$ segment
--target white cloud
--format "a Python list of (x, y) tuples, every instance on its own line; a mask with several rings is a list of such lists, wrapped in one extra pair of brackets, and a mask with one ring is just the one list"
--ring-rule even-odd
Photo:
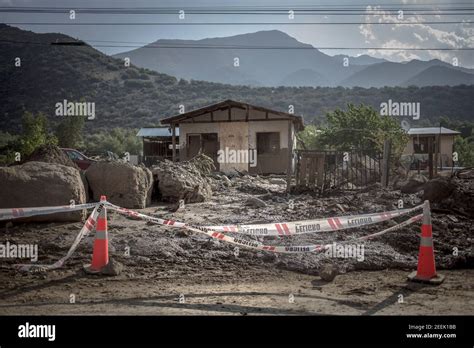
[[(367, 6), (366, 13), (364, 19), (367, 23), (376, 22), (393, 23), (393, 25), (380, 25), (364, 24), (359, 26), (359, 31), (369, 46), (374, 47), (427, 48), (461, 48), (474, 47), (474, 28), (462, 24), (442, 25), (432, 25), (423, 23), (429, 18), (429, 22), (435, 20), (433, 15), (428, 17), (421, 15), (404, 15), (403, 23), (409, 23), (402, 25), (396, 15), (392, 14), (377, 7)], [(473, 51), (441, 51), (437, 50), (423, 51), (394, 50), (392, 51), (378, 51), (369, 53), (376, 56), (398, 61), (417, 58), (425, 60), (432, 59), (439, 59), (451, 63), (454, 57), (458, 58), (460, 65), (473, 68), (474, 66), (474, 55)]]

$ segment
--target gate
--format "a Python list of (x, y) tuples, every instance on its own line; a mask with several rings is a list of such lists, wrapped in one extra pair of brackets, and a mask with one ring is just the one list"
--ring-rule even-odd
[(381, 172), (382, 154), (378, 152), (363, 150), (339, 151), (298, 150), (297, 150), (296, 172), (295, 174), (297, 186), (324, 191), (333, 188), (339, 188), (352, 190), (363, 188), (371, 184), (381, 181)]

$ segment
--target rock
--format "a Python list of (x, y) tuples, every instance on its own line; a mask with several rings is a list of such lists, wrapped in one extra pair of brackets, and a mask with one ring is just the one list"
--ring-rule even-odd
[(423, 200), (428, 200), (433, 203), (437, 203), (441, 202), (451, 196), (455, 189), (456, 189), (456, 185), (447, 178), (438, 178), (431, 180), (424, 184), (423, 189), (424, 191), (423, 196)]
[(87, 267), (83, 269), (86, 273), (91, 274), (99, 275), (114, 276), (121, 275), (119, 274), (123, 271), (124, 265), (118, 262), (119, 261), (114, 261), (111, 257), (109, 263), (98, 271), (90, 271)]
[(86, 177), (92, 192), (92, 201), (99, 201), (101, 195), (106, 195), (108, 201), (125, 208), (144, 208), (151, 203), (151, 196), (153, 185), (153, 178), (150, 170), (144, 167), (116, 161), (100, 161), (92, 164), (86, 171)]
[(247, 199), (245, 203), (246, 206), (251, 206), (257, 208), (266, 207), (266, 203), (260, 199), (255, 197), (251, 197)]
[[(156, 180), (161, 198), (165, 201), (176, 202), (182, 199), (187, 203), (198, 202), (202, 202), (209, 199), (212, 194), (211, 186), (206, 179), (206, 172), (203, 173), (199, 167), (195, 164), (198, 160), (182, 162), (173, 162), (166, 160), (151, 168), (151, 170)], [(204, 161), (213, 160), (206, 156), (200, 154), (200, 158)]]
[(282, 185), (286, 185), (287, 183), (285, 179), (281, 178), (270, 178), (269, 181), (272, 184)]
[(422, 190), (423, 188), (424, 182), (416, 179), (410, 179), (407, 181), (403, 181), (398, 183), (398, 187), (402, 193), (407, 193), (409, 194), (418, 192)]
[(265, 186), (261, 184), (257, 184), (256, 182), (251, 182), (253, 183), (243, 183), (237, 186), (237, 190), (238, 190), (245, 193), (254, 194), (267, 194), (270, 192), (269, 191)]
[[(79, 170), (59, 164), (31, 161), (20, 165), (0, 168), (0, 185), (2, 188), (0, 191), (0, 208), (42, 207), (43, 206), (48, 206), (69, 205), (71, 200), (74, 200), (75, 204), (81, 204), (86, 202), (86, 196), (84, 186), (82, 182)], [(61, 213), (30, 217), (23, 221), (80, 221), (84, 218), (84, 214), (81, 210), (76, 212)]]
[(321, 271), (320, 269), (319, 275), (321, 278), (322, 279), (329, 282), (333, 280), (335, 280), (334, 279), (338, 273), (337, 267), (335, 265), (331, 264), (327, 264), (327, 265), (322, 266)]

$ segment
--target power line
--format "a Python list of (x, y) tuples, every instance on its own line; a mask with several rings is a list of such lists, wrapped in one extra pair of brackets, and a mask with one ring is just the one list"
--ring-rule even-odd
[[(132, 42), (138, 44), (136, 45), (89, 45), (93, 47), (105, 47), (128, 48), (171, 48), (194, 49), (234, 49), (281, 50), (333, 50), (391, 50), (414, 51), (467, 51), (474, 50), (474, 47), (450, 48), (432, 48), (420, 47), (416, 48), (392, 47), (323, 47), (305, 46), (301, 47), (285, 46), (261, 46), (239, 45), (207, 45), (185, 44), (178, 44), (172, 45), (168, 44), (164, 45), (145, 45), (147, 46), (138, 45), (139, 42)], [(0, 42), (15, 44), (23, 44), (42, 45), (51, 46), (49, 45), (62, 46), (60, 41), (51, 43), (43, 42), (19, 41), (7, 40), (0, 40)], [(99, 42), (126, 43), (120, 41), (98, 40), (85, 40), (83, 41)], [(67, 46), (80, 46), (78, 45), (72, 45), (71, 42), (66, 42)]]
[(398, 13), (401, 9), (405, 12), (411, 11), (414, 12), (429, 12), (440, 13), (448, 11), (459, 12), (470, 11), (474, 10), (474, 7), (460, 8), (412, 8), (404, 9), (400, 7), (394, 8), (346, 9), (332, 8), (334, 9), (299, 9), (290, 7), (285, 9), (244, 9), (230, 9), (230, 10), (214, 8), (208, 9), (190, 9), (186, 10), (182, 9), (164, 9), (142, 8), (119, 9), (119, 8), (102, 9), (96, 8), (71, 8), (67, 9), (53, 8), (49, 9), (37, 8), (26, 9), (0, 8), (0, 12), (9, 13), (55, 13), (60, 14), (69, 13), (72, 9), (77, 13), (110, 14), (129, 14), (133, 13), (142, 14), (154, 14), (158, 13), (169, 14), (179, 14), (181, 10), (186, 13), (195, 14), (264, 14), (268, 13), (279, 14), (288, 14), (289, 10), (298, 13), (303, 13), (307, 12), (314, 13), (342, 13), (346, 12), (358, 14), (367, 14), (373, 12), (378, 13), (385, 12), (391, 12)]
[(63, 26), (61, 25), (70, 26), (76, 26), (74, 25), (82, 26), (86, 25), (101, 26), (124, 26), (128, 25), (139, 26), (151, 26), (174, 25), (191, 25), (189, 26), (198, 25), (406, 25), (423, 24), (428, 25), (463, 24), (471, 24), (474, 22), (468, 21), (413, 21), (411, 22), (205, 22), (168, 22), (170, 23), (162, 22), (116, 22), (110, 22), (106, 23), (102, 22), (66, 22), (62, 23), (52, 22), (6, 22), (3, 24), (14, 25), (34, 25)]
[[(334, 12), (324, 11), (308, 11), (300, 14), (298, 10), (294, 12), (295, 17), (302, 16), (365, 16), (388, 15), (398, 15), (398, 10), (393, 10), (391, 11), (385, 11), (382, 13), (379, 11), (374, 11), (374, 13), (357, 11)], [(404, 16), (413, 16), (417, 15), (430, 16), (470, 16), (474, 14), (474, 8), (461, 12), (422, 11), (424, 12), (410, 11), (403, 11)], [(280, 13), (270, 12), (263, 12), (259, 13), (251, 12), (189, 12), (185, 14), (200, 15), (253, 15), (262, 16), (266, 15), (277, 16), (288, 16), (288, 11)], [(122, 15), (178, 15), (178, 12), (152, 12), (148, 11), (118, 12), (109, 12), (105, 13), (94, 12), (76, 11), (76, 13), (83, 13), (99, 15), (115, 15), (113, 14)], [(67, 14), (70, 12), (35, 12), (29, 11), (27, 12), (20, 12), (23, 13), (58, 14)], [(0, 11), (0, 13), (11, 13), (11, 11)]]
[(324, 5), (300, 5), (292, 4), (277, 6), (259, 5), (245, 6), (178, 6), (132, 7), (80, 7), (74, 6), (68, 7), (12, 6), (0, 6), (0, 10), (19, 11), (68, 11), (72, 9), (79, 11), (140, 11), (144, 10), (149, 11), (178, 11), (182, 10), (187, 11), (201, 11), (205, 10), (210, 11), (237, 11), (241, 10), (252, 11), (286, 11), (290, 10), (307, 11), (346, 10), (376, 10), (397, 9), (408, 8), (416, 10), (421, 9), (465, 9), (464, 5), (472, 5), (466, 8), (471, 9), (473, 4), (472, 2), (467, 2), (463, 3), (439, 3), (409, 4), (397, 3), (377, 5), (369, 4)]

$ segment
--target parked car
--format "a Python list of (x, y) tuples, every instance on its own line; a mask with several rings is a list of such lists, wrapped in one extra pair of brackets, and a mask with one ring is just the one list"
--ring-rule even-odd
[(85, 155), (78, 151), (79, 150), (68, 148), (64, 148), (60, 149), (81, 169), (84, 170), (88, 168), (92, 163), (97, 162), (94, 160), (89, 158)]

